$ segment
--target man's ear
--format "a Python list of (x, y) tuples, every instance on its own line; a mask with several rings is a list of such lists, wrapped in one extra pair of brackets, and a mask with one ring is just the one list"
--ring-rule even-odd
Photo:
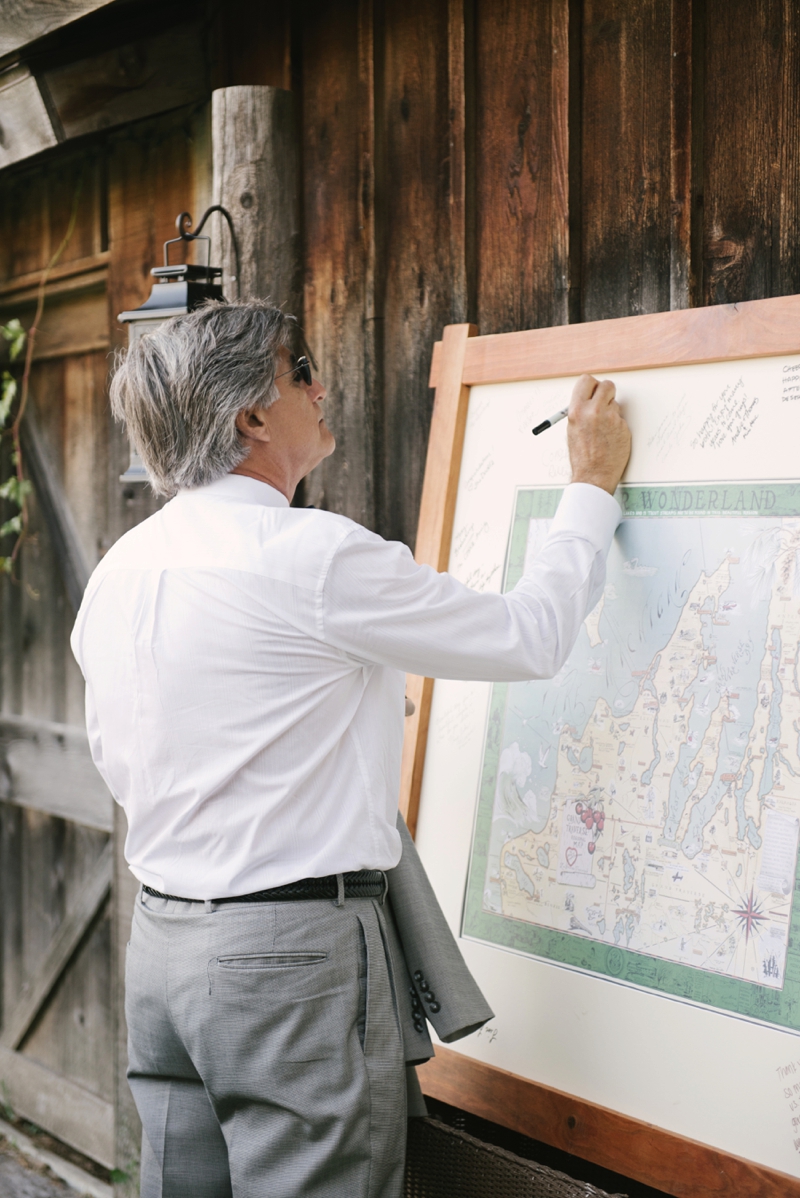
[(270, 441), (266, 409), (259, 407), (244, 409), (237, 414), (235, 423), (238, 433), (245, 438), (266, 442)]

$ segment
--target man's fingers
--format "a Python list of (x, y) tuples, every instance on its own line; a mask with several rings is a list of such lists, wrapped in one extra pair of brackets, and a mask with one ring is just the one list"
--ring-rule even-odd
[(582, 374), (573, 388), (572, 399), (573, 404), (578, 404), (590, 400), (594, 392), (598, 385), (598, 380), (588, 374)]
[(609, 380), (598, 381), (593, 379), (594, 386), (592, 391), (586, 402), (599, 409), (605, 408), (609, 406), (615, 401), (616, 389), (615, 384)]
[(569, 413), (571, 419), (580, 419), (580, 414), (592, 408), (596, 411), (606, 408), (614, 402), (616, 391), (615, 384), (609, 380), (600, 381), (590, 375), (585, 374), (580, 377), (573, 390)]
[(609, 380), (604, 380), (599, 382), (592, 397), (593, 401), (599, 405), (603, 405), (608, 406), (615, 402), (616, 388), (614, 383)]

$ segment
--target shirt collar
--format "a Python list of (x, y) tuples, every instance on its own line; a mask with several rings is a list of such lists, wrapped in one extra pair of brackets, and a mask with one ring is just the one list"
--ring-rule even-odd
[(182, 489), (178, 494), (182, 496), (197, 495), (214, 498), (232, 499), (238, 502), (264, 506), (289, 508), (290, 504), (287, 498), (275, 488), (265, 482), (243, 475), (228, 474), (200, 488)]

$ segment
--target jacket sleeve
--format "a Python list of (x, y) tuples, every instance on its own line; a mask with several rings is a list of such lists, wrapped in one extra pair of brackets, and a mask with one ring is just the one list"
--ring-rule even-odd
[[(408, 977), (407, 990), (412, 1000), (411, 1020), (404, 1020), (407, 1060), (418, 1061), (433, 1054), (426, 1050), (425, 1018), (430, 1022), (442, 1043), (451, 1043), (477, 1030), (493, 1017), (493, 1013), (467, 966), (445, 918), (402, 816), (398, 812), (397, 827), (402, 843), (402, 856), (397, 866), (387, 872), (388, 897)], [(401, 997), (406, 1008), (409, 1002), (404, 993)]]

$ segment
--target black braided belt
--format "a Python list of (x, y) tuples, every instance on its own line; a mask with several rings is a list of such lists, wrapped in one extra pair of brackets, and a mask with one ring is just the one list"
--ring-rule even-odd
[[(338, 875), (330, 875), (325, 877), (305, 879), (257, 892), (211, 900), (220, 903), (232, 903), (325, 900), (335, 900), (338, 896)], [(343, 873), (344, 898), (382, 898), (385, 890), (385, 874), (377, 869)], [(203, 900), (189, 899), (162, 893), (144, 884), (142, 890), (153, 897), (182, 902), (202, 902)]]

